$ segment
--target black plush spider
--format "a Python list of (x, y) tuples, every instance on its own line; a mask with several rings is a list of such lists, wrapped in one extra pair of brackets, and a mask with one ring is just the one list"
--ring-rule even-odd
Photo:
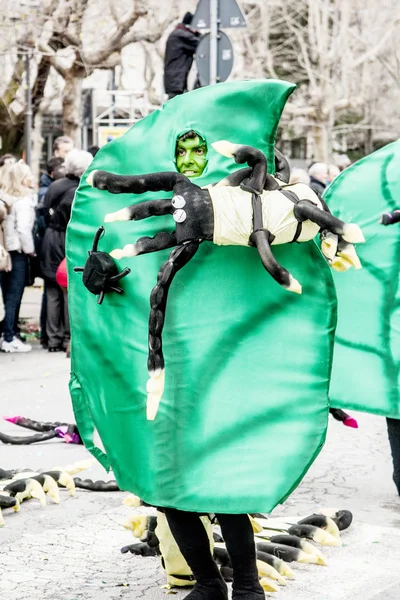
[[(289, 291), (301, 294), (301, 285), (286, 269), (277, 262), (271, 249), (271, 245), (310, 241), (320, 232), (323, 239), (322, 250), (332, 267), (343, 271), (351, 266), (362, 268), (352, 243), (365, 241), (358, 225), (345, 223), (331, 215), (327, 206), (309, 187), (303, 184), (287, 185), (289, 170), (284, 156), (276, 156), (277, 176), (268, 175), (266, 156), (256, 148), (219, 141), (211, 145), (217, 152), (235, 159), (236, 163), (249, 165), (207, 189), (202, 189), (179, 172), (164, 172), (130, 176), (124, 176), (103, 171), (92, 171), (87, 179), (89, 185), (114, 194), (168, 191), (174, 194), (172, 198), (143, 201), (105, 216), (105, 222), (137, 220), (171, 214), (175, 222), (175, 231), (159, 233), (153, 237), (142, 237), (135, 242), (110, 253), (116, 260), (174, 247), (168, 259), (160, 268), (156, 285), (150, 296), (149, 343), (148, 367), (150, 376), (147, 386), (148, 397), (147, 412), (149, 418), (154, 420), (163, 391), (165, 373), (161, 339), (169, 288), (176, 273), (192, 259), (202, 242), (212, 242), (218, 245), (249, 245), (256, 248), (264, 267), (277, 282)], [(92, 250), (84, 270), (84, 285), (95, 294), (113, 289), (115, 265), (108, 255), (100, 253), (95, 257)]]
[(124, 291), (116, 285), (118, 281), (130, 273), (132, 269), (126, 268), (119, 272), (116, 264), (112, 258), (108, 253), (97, 251), (98, 243), (104, 232), (104, 227), (100, 227), (96, 232), (93, 243), (92, 250), (88, 252), (89, 256), (84, 267), (75, 267), (74, 272), (83, 272), (83, 282), (86, 288), (92, 293), (99, 296), (98, 300), (98, 304), (102, 304), (105, 293), (112, 291), (120, 294)]

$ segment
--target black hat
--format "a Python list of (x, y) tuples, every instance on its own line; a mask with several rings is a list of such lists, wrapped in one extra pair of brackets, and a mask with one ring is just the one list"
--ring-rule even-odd
[(185, 25), (190, 25), (192, 21), (194, 15), (190, 12), (186, 12), (186, 13), (183, 18), (182, 23)]

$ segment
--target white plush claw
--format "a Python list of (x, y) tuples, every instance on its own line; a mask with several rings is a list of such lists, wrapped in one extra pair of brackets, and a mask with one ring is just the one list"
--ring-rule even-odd
[(104, 220), (107, 223), (119, 221), (129, 221), (130, 219), (130, 212), (128, 208), (124, 208), (120, 210), (113, 213), (109, 213), (105, 215)]
[(147, 383), (146, 387), (147, 393), (147, 407), (146, 405), (147, 420), (154, 420), (157, 414), (160, 402), (163, 394), (165, 382), (165, 370), (163, 369), (157, 372), (150, 373), (150, 378)]
[(356, 270), (360, 270), (362, 267), (360, 260), (357, 254), (356, 250), (352, 244), (348, 244), (344, 249), (338, 252), (338, 256), (343, 258), (347, 260)]
[(335, 256), (331, 263), (331, 267), (335, 270), (339, 272), (344, 272), (351, 268), (352, 265), (350, 261), (345, 258), (337, 256)]
[(114, 250), (110, 252), (110, 256), (115, 259), (118, 260), (124, 257), (122, 249), (114, 249)]
[(337, 251), (338, 241), (338, 235), (329, 232), (323, 240), (321, 244), (321, 248), (322, 252), (327, 259), (333, 260), (335, 256)]
[(224, 140), (220, 140), (211, 144), (214, 149), (220, 154), (228, 158), (232, 158), (241, 146), (241, 144), (234, 144), (228, 141)]
[(272, 580), (267, 577), (264, 577), (260, 579), (260, 583), (262, 587), (265, 592), (275, 592), (279, 591), (278, 585)]
[(137, 508), (141, 506), (141, 501), (139, 497), (135, 495), (131, 494), (125, 498), (122, 502), (123, 505), (131, 507)]
[(123, 249), (116, 249), (109, 253), (114, 259), (118, 259), (124, 258), (133, 257), (137, 255), (137, 249), (135, 244), (127, 244), (129, 245), (125, 245)]
[(260, 577), (266, 577), (271, 579), (275, 581), (280, 585), (286, 585), (286, 580), (279, 573), (274, 567), (260, 560), (257, 560), (257, 569)]
[(298, 294), (302, 294), (302, 287), (300, 283), (293, 277), (290, 274), (290, 283), (288, 287), (286, 288), (287, 290)]
[(350, 243), (361, 243), (365, 242), (364, 236), (360, 228), (357, 224), (351, 223), (347, 223), (344, 227), (342, 236), (344, 240)]
[(87, 178), (86, 177), (86, 181), (92, 188), (93, 186), (93, 184), (94, 176), (96, 172), (96, 170), (94, 170), (90, 173), (89, 174)]

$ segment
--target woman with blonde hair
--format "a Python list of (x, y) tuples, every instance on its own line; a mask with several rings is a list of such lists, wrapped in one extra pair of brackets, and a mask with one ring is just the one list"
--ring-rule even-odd
[(1, 168), (0, 181), (0, 199), (5, 207), (7, 214), (2, 224), (4, 235), (4, 245), (10, 256), (11, 261), (10, 270), (1, 273), (1, 285), (5, 310), (5, 315), (2, 326), (3, 336), (1, 347), (2, 352), (27, 352), (31, 351), (31, 346), (22, 342), (16, 335), (16, 321), (24, 290), (27, 272), (27, 255), (34, 256), (34, 241), (32, 232), (35, 215), (35, 201), (33, 191), (33, 177), (29, 166), (20, 161), (13, 163), (7, 163)]

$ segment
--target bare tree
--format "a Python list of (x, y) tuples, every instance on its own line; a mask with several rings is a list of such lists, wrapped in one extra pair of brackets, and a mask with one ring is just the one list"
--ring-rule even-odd
[(247, 71), (253, 75), (288, 79), (298, 84), (299, 89), (287, 106), (286, 117), (307, 127), (313, 147), (313, 157), (327, 161), (331, 156), (333, 144), (332, 138), (338, 118), (344, 114), (351, 114), (355, 121), (372, 120), (371, 110), (365, 110), (365, 106), (373, 107), (373, 99), (380, 84), (385, 85), (380, 76), (373, 84), (371, 77), (377, 74), (373, 67), (387, 54), (399, 24), (400, 6), (395, 0), (387, 0), (384, 5), (376, 0), (287, 0), (280, 2), (273, 0), (258, 0), (244, 3), (248, 17), (249, 28), (245, 35), (244, 47), (247, 58)]
[(34, 77), (32, 95), (34, 116), (38, 111), (45, 94), (46, 83), (52, 66), (65, 81), (62, 91), (62, 116), (64, 133), (71, 136), (79, 147), (81, 136), (81, 94), (83, 80), (97, 69), (111, 69), (120, 63), (122, 49), (137, 42), (153, 43), (160, 38), (173, 16), (166, 12), (155, 14), (157, 0), (121, 0), (117, 3), (112, 0), (14, 0), (18, 7), (11, 10), (12, 2), (5, 6), (0, 33), (6, 33), (7, 42), (0, 45), (9, 65), (5, 78), (7, 82), (1, 89), (0, 106), (0, 123), (4, 150), (18, 147), (23, 134), (24, 110), (23, 87), (25, 83), (26, 67), (24, 57), (28, 52), (32, 57), (31, 67)]

